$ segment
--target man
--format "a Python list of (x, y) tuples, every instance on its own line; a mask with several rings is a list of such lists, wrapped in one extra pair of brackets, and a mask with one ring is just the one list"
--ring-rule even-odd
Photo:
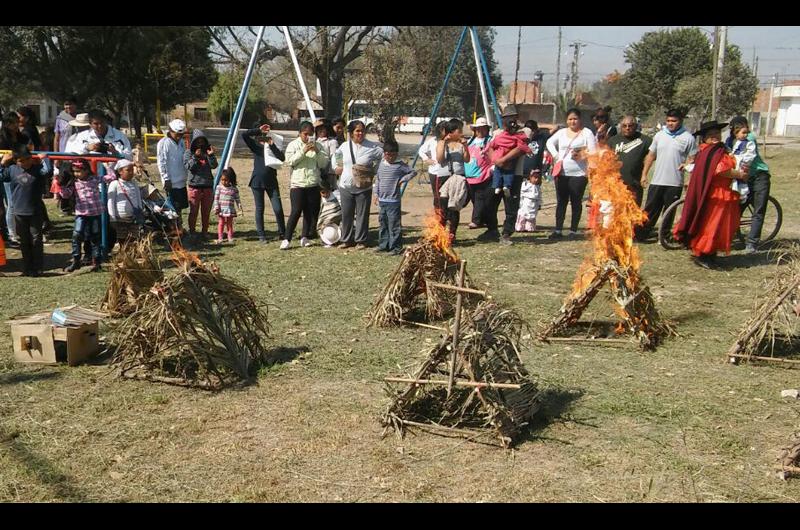
[[(646, 204), (644, 209), (648, 217), (648, 221), (637, 230), (637, 241), (643, 241), (647, 239), (663, 211), (680, 199), (683, 189), (683, 171), (686, 165), (692, 164), (698, 149), (695, 137), (683, 127), (684, 113), (678, 109), (671, 109), (666, 112), (666, 126), (655, 135), (644, 163), (641, 179), (642, 186), (646, 186), (648, 173), (655, 162), (653, 179), (648, 189)], [(670, 229), (673, 220), (664, 219)]]
[(78, 154), (97, 154), (120, 155), (129, 160), (132, 160), (132, 152), (130, 142), (126, 135), (120, 131), (108, 125), (106, 116), (102, 111), (95, 109), (88, 113), (88, 117), (90, 129), (82, 132), (77, 135), (74, 145), (78, 148)]
[(182, 226), (182, 210), (188, 207), (188, 195), (186, 187), (187, 179), (187, 170), (184, 164), (184, 155), (186, 148), (183, 137), (187, 125), (180, 119), (175, 119), (168, 124), (167, 135), (157, 143), (157, 163), (164, 189), (178, 215), (177, 221), (179, 230)]
[(625, 115), (620, 123), (621, 133), (609, 138), (608, 147), (615, 152), (622, 164), (620, 171), (623, 182), (636, 197), (637, 205), (641, 206), (643, 195), (643, 189), (641, 181), (646, 158), (653, 140), (649, 137), (638, 132), (636, 119), (631, 115)]
[(54, 131), (55, 135), (52, 150), (58, 152), (65, 152), (68, 140), (71, 135), (71, 127), (70, 122), (76, 118), (77, 108), (76, 100), (73, 98), (68, 98), (64, 103), (64, 110), (57, 116), (54, 127)]

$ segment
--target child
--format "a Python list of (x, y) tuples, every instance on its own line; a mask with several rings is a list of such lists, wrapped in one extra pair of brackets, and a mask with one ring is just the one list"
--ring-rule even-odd
[(230, 169), (225, 169), (222, 173), (219, 184), (215, 190), (214, 203), (214, 208), (215, 214), (219, 217), (218, 228), (218, 237), (217, 244), (223, 244), (223, 232), (227, 231), (229, 243), (233, 243), (234, 223), (234, 219), (237, 215), (236, 206), (237, 204), (241, 210), (241, 204), (238, 189), (235, 185), (235, 173)]
[(520, 206), (518, 212), (515, 229), (519, 232), (534, 232), (536, 229), (536, 219), (541, 203), (541, 186), (542, 180), (540, 171), (536, 170), (531, 170), (527, 179), (522, 184), (520, 196), (521, 200)]
[[(340, 204), (336, 197), (332, 192), (330, 182), (323, 180), (321, 186), (322, 208), (318, 220), (317, 229), (318, 233), (323, 234), (324, 229), (329, 226), (333, 226), (338, 228), (342, 220), (342, 213)], [(325, 248), (333, 248), (333, 244), (325, 244)]]
[(5, 154), (0, 163), (0, 182), (10, 183), (9, 207), (20, 245), (24, 266), (24, 276), (38, 276), (42, 273), (44, 255), (42, 233), (43, 217), (41, 196), (45, 188), (46, 179), (50, 172), (49, 162), (45, 159), (40, 163), (33, 158), (26, 146), (16, 146), (12, 154)]
[(405, 162), (398, 160), (399, 145), (395, 140), (387, 140), (383, 145), (384, 155), (378, 166), (376, 178), (373, 188), (374, 201), (379, 207), (379, 243), (376, 252), (389, 252), (393, 255), (402, 255), (401, 200), (399, 189), (402, 184), (411, 180), (417, 174)]
[(522, 133), (518, 133), (518, 125), (515, 116), (510, 116), (503, 119), (503, 129), (490, 142), (487, 148), (487, 152), (490, 159), (495, 165), (492, 178), (492, 185), (495, 190), (495, 194), (503, 193), (506, 198), (510, 197), (514, 176), (515, 164), (514, 160), (505, 160), (506, 155), (518, 147), (524, 155), (531, 154), (531, 150), (528, 144), (528, 138)]
[(137, 142), (132, 152), (132, 160), (134, 164), (133, 174), (136, 181), (140, 183), (148, 182), (150, 180), (146, 176), (144, 167), (149, 161), (146, 153), (141, 144)]
[[(746, 124), (739, 123), (733, 126), (732, 133), (735, 139), (732, 149), (732, 153), (736, 161), (736, 170), (746, 172), (757, 156), (757, 147), (754, 141), (748, 140), (749, 128)], [(740, 193), (740, 203), (746, 203), (749, 195), (749, 187), (747, 181), (732, 180), (731, 190)]]
[(205, 240), (208, 235), (210, 215), (212, 207), (212, 192), (215, 180), (212, 171), (219, 165), (212, 146), (210, 145), (202, 129), (194, 129), (193, 138), (189, 150), (184, 152), (184, 164), (188, 172), (188, 200), (190, 208), (188, 220), (190, 235), (195, 238), (198, 213), (201, 217), (201, 237)]
[(119, 178), (111, 183), (108, 188), (108, 200), (107, 205), (111, 223), (117, 236), (117, 240), (121, 246), (130, 238), (137, 239), (139, 232), (139, 226), (143, 225), (142, 199), (139, 187), (133, 179), (134, 173), (134, 163), (126, 159), (121, 159), (115, 166), (115, 170)]
[(63, 173), (59, 175), (61, 192), (61, 199), (74, 197), (75, 203), (75, 222), (72, 239), (72, 261), (64, 268), (65, 272), (73, 272), (81, 267), (81, 245), (86, 241), (90, 241), (92, 256), (92, 272), (100, 271), (102, 258), (101, 243), (101, 214), (104, 206), (101, 201), (100, 192), (100, 177), (92, 175), (90, 163), (85, 159), (78, 159), (73, 162), (71, 167), (74, 181), (70, 183), (63, 178)]

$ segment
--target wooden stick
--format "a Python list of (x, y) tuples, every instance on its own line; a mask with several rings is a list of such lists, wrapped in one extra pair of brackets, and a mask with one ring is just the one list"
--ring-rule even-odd
[[(486, 388), (517, 389), (515, 390), (521, 389), (522, 385), (510, 383), (487, 383), (468, 381), (455, 381), (453, 385), (463, 387)], [(450, 385), (450, 381), (426, 379), (414, 379), (390, 377), (386, 377), (383, 381), (391, 382), (423, 384)]]
[(771, 307), (763, 312), (761, 316), (754, 322), (750, 325), (748, 330), (743, 337), (739, 338), (730, 350), (729, 355), (734, 356), (740, 351), (745, 342), (749, 340), (758, 330), (758, 329), (780, 306), (792, 292), (800, 286), (800, 278), (797, 278), (781, 295)]
[(475, 437), (482, 436), (492, 437), (492, 433), (488, 432), (483, 432), (471, 430), (448, 427), (436, 424), (429, 424), (407, 420), (399, 419), (402, 424), (426, 428), (439, 429), (445, 431), (468, 435)]
[(432, 325), (399, 319), (399, 322), (406, 324), (408, 324), (430, 329), (442, 331), (447, 331), (447, 328), (434, 326)]
[(442, 284), (437, 282), (427, 281), (427, 285), (438, 288), (443, 289), (455, 291), (463, 293), (479, 295), (485, 297), (487, 296), (485, 291), (483, 291), (467, 288), (445, 284)]
[(800, 474), (800, 467), (783, 465), (777, 465), (779, 466), (775, 466), (775, 469), (779, 471), (784, 471), (784, 472)]
[(625, 339), (597, 338), (565, 337), (547, 337), (542, 339), (543, 342), (588, 342), (602, 344), (632, 344), (632, 341)]
[(750, 356), (742, 354), (730, 353), (729, 352), (728, 357), (731, 357), (747, 359), (753, 359), (762, 361), (782, 363), (795, 364), (800, 364), (800, 360), (779, 358), (780, 357), (770, 357), (750, 355)]
[[(453, 340), (451, 356), (451, 363), (448, 382), (447, 395), (449, 396), (452, 390), (455, 374), (455, 367), (457, 360), (457, 355), (460, 327), (460, 321), (461, 317), (463, 296), (461, 291), (457, 291), (456, 307), (455, 312), (453, 334)], [(465, 274), (466, 260), (461, 260), (458, 280), (458, 287), (463, 289)]]

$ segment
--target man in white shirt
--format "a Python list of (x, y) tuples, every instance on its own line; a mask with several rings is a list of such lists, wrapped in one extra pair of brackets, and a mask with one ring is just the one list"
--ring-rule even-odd
[[(647, 239), (663, 211), (680, 199), (683, 189), (683, 169), (693, 162), (698, 149), (695, 137), (683, 127), (684, 113), (678, 109), (671, 109), (666, 112), (666, 127), (662, 128), (654, 137), (644, 164), (641, 181), (643, 186), (647, 186), (649, 169), (655, 164), (653, 179), (649, 186), (644, 210), (647, 214), (649, 220), (636, 231), (637, 240), (642, 241)], [(672, 218), (663, 221), (672, 224)]]
[(187, 177), (187, 170), (183, 161), (186, 148), (183, 137), (187, 125), (180, 119), (175, 119), (168, 124), (167, 135), (157, 143), (157, 163), (164, 189), (178, 215), (177, 221), (179, 229), (182, 225), (182, 219), (181, 214), (183, 209), (188, 207), (188, 196), (186, 187)]
[(88, 112), (88, 118), (90, 127), (91, 128), (78, 134), (73, 145), (75, 145), (78, 154), (98, 154), (121, 155), (128, 160), (132, 160), (132, 154), (130, 142), (126, 135), (120, 131), (108, 125), (105, 114), (101, 111), (96, 109)]

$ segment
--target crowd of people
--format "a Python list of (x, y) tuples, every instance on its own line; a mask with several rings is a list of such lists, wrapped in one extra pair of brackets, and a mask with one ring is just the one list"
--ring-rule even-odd
[[(683, 195), (685, 171), (691, 172), (684, 211), (673, 231), (676, 239), (683, 241), (702, 267), (713, 267), (716, 252), (730, 252), (732, 237), (738, 227), (741, 204), (753, 203), (755, 212), (745, 251), (751, 253), (757, 249), (770, 185), (769, 169), (761, 158), (746, 119), (738, 116), (731, 121), (731, 137), (723, 144), (721, 133), (728, 123), (706, 122), (692, 135), (683, 125), (684, 115), (678, 108), (666, 111), (666, 126), (651, 138), (641, 133), (635, 116), (626, 115), (614, 126), (609, 106), (595, 111), (591, 128), (583, 125), (580, 109), (567, 110), (565, 127), (543, 132), (533, 120), (520, 123), (518, 110), (511, 104), (502, 111), (500, 126), (493, 132), (483, 116), (468, 126), (472, 135), (464, 136), (465, 123), (455, 118), (436, 124), (433, 136), (417, 150), (430, 182), (434, 213), (455, 243), (463, 208), (473, 203), (469, 229), (486, 229), (476, 240), (511, 245), (514, 232), (535, 232), (545, 181), (552, 181), (556, 207), (552, 240), (578, 237), (592, 155), (601, 149), (611, 149), (620, 160), (622, 182), (647, 214), (647, 223), (635, 229), (636, 240), (647, 241), (663, 212)], [(109, 124), (108, 117), (98, 109), (79, 115), (75, 100), (68, 98), (54, 125), (39, 133), (35, 115), (27, 106), (4, 115), (0, 135), (2, 196), (0, 222), (4, 240), (22, 249), (25, 275), (39, 275), (42, 268), (43, 244), (51, 227), (43, 197), (55, 196), (62, 211), (75, 216), (69, 272), (89, 263), (97, 271), (104, 255), (100, 240), (102, 210), (109, 211), (111, 241), (123, 242), (139, 233), (145, 192), (134, 179), (146, 160), (138, 144), (133, 150), (127, 136)], [(253, 193), (256, 230), (260, 241), (268, 243), (264, 221), (266, 195), (273, 209), (280, 250), (290, 249), (302, 216), (299, 247), (310, 247), (318, 238), (327, 247), (362, 250), (368, 246), (371, 206), (378, 206), (378, 251), (402, 255), (402, 191), (418, 173), (399, 158), (399, 145), (391, 138), (382, 143), (367, 140), (364, 122), (325, 118), (300, 123), (298, 137), (284, 146), (285, 140), (264, 120), (240, 135), (254, 157), (249, 185)], [(212, 210), (218, 218), (216, 243), (234, 242), (234, 220), (242, 211), (235, 171), (227, 167), (215, 186), (215, 171), (221, 163), (203, 130), (195, 129), (187, 143), (187, 124), (175, 118), (157, 146), (157, 165), (169, 207), (175, 210), (178, 231), (194, 242), (209, 241)], [(289, 168), (289, 216), (284, 214), (278, 177), (280, 167)], [(46, 155), (33, 156), (31, 150), (76, 154), (71, 160), (54, 165)], [(101, 155), (119, 160), (105, 163), (102, 178), (96, 164), (80, 155)], [(100, 180), (109, 185), (106, 205), (100, 201)], [(571, 212), (569, 233), (563, 234), (568, 206)], [(187, 230), (183, 229), (182, 210), (188, 209)], [(498, 221), (499, 204), (504, 204), (504, 219)]]

